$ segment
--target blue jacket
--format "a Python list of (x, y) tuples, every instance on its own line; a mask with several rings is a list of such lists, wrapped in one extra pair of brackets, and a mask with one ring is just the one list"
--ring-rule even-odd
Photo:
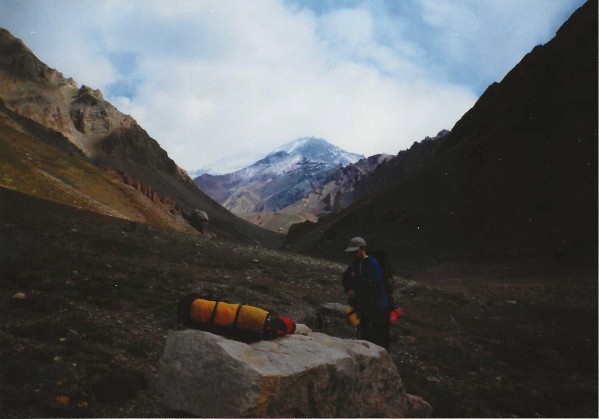
[(383, 280), (383, 270), (373, 257), (369, 256), (348, 266), (342, 277), (344, 290), (354, 289), (356, 296), (354, 300), (349, 303), (359, 312), (369, 311), (375, 308), (383, 309), (389, 307), (389, 301), (385, 292)]

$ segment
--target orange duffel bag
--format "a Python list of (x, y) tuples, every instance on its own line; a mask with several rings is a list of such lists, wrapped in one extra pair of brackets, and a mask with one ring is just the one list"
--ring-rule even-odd
[(268, 311), (252, 306), (211, 300), (196, 294), (191, 294), (183, 298), (179, 303), (178, 316), (178, 322), (180, 326), (194, 327), (215, 332), (247, 332), (258, 335), (263, 338), (273, 338), (295, 332), (296, 324), (290, 318), (272, 316)]

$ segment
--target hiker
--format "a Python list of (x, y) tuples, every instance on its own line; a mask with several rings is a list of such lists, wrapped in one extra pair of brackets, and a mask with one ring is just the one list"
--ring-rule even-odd
[(348, 302), (355, 310), (359, 319), (358, 332), (358, 337), (388, 349), (389, 345), (389, 316), (391, 305), (384, 288), (382, 268), (375, 259), (367, 254), (367, 248), (365, 240), (360, 237), (355, 237), (350, 240), (345, 252), (351, 253), (353, 260), (342, 275), (342, 283), (348, 298)]

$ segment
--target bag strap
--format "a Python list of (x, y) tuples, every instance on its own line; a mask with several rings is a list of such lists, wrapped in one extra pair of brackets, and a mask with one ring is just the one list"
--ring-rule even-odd
[(211, 314), (210, 323), (214, 323), (214, 319), (215, 319), (217, 311), (217, 306), (218, 308), (219, 303), (220, 302), (216, 301)]
[(238, 322), (238, 321), (242, 307), (242, 304), (239, 304), (235, 315), (234, 320), (231, 327), (232, 329), (236, 329)]

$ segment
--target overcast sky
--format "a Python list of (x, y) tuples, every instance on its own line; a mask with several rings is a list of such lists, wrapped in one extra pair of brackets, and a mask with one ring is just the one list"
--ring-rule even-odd
[(132, 115), (184, 170), (218, 166), (223, 173), (251, 164), (280, 145), (303, 136), (318, 136), (348, 151), (368, 155), (397, 152), (445, 128), (450, 129), (493, 81), (498, 81), (536, 45), (546, 43), (584, 0), (309, 0), (181, 0), (173, 1), (127, 0), (0, 0), (0, 25), (22, 39), (41, 60), (82, 84), (102, 90), (106, 99), (123, 112)]

